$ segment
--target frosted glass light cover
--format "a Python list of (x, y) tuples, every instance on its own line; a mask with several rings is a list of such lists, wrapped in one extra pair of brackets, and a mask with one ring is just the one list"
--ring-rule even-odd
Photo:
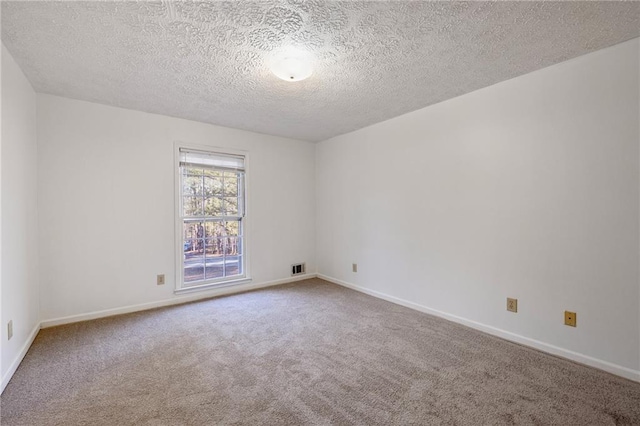
[(312, 73), (312, 67), (310, 61), (304, 59), (299, 57), (291, 56), (284, 56), (284, 57), (273, 60), (271, 64), (271, 70), (275, 75), (283, 80), (293, 82), (303, 80), (309, 77)]

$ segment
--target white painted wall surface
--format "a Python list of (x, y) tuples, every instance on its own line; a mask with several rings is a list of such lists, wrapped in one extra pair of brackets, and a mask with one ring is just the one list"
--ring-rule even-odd
[[(489, 87), (364, 129), (317, 144), (317, 249), (319, 273), (345, 282), (632, 370), (640, 371), (639, 252), (639, 43), (637, 39)], [(563, 310), (577, 311), (578, 328), (563, 326)], [(506, 311), (506, 297), (519, 298), (518, 314)], [(351, 273), (351, 264), (358, 262), (359, 273)]]
[[(36, 94), (18, 66), (2, 44), (2, 72), (1, 83), (2, 87), (1, 174), (1, 266), (1, 288), (0, 292), (1, 306), (1, 369), (3, 387), (24, 354), (25, 345), (29, 344), (35, 328), (39, 326), (38, 250), (37, 243), (37, 227), (38, 223), (37, 200)], [(7, 323), (13, 319), (13, 338), (7, 341)]]
[[(249, 151), (249, 235), (251, 271), (254, 284), (289, 278), (291, 263), (305, 261), (309, 271), (315, 271), (315, 147), (311, 143), (265, 135), (46, 95), (38, 95), (38, 117), (41, 287), (42, 321), (103, 310), (172, 299), (175, 283), (174, 202), (174, 141), (244, 150)], [(166, 274), (165, 286), (156, 286), (156, 274)]]

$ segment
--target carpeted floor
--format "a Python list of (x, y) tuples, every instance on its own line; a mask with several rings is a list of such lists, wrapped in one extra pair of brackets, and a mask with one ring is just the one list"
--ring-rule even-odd
[(474, 425), (521, 424), (552, 424), (575, 425), (640, 424), (640, 384), (532, 350), (452, 323), (315, 279), (298, 283), (183, 305), (42, 330), (1, 398), (1, 425), (194, 425), (359, 424), (363, 425), (446, 424)]

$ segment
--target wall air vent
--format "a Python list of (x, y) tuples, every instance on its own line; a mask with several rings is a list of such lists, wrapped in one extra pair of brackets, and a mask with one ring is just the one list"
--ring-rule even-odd
[(301, 263), (299, 264), (293, 264), (291, 267), (291, 275), (298, 275), (305, 274), (305, 263)]

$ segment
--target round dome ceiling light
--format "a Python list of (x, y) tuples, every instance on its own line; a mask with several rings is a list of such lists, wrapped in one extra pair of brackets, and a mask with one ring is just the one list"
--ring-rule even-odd
[(271, 61), (270, 67), (272, 72), (278, 77), (283, 80), (292, 82), (304, 80), (312, 74), (312, 62), (309, 57), (305, 52), (298, 52), (289, 50), (274, 57)]

